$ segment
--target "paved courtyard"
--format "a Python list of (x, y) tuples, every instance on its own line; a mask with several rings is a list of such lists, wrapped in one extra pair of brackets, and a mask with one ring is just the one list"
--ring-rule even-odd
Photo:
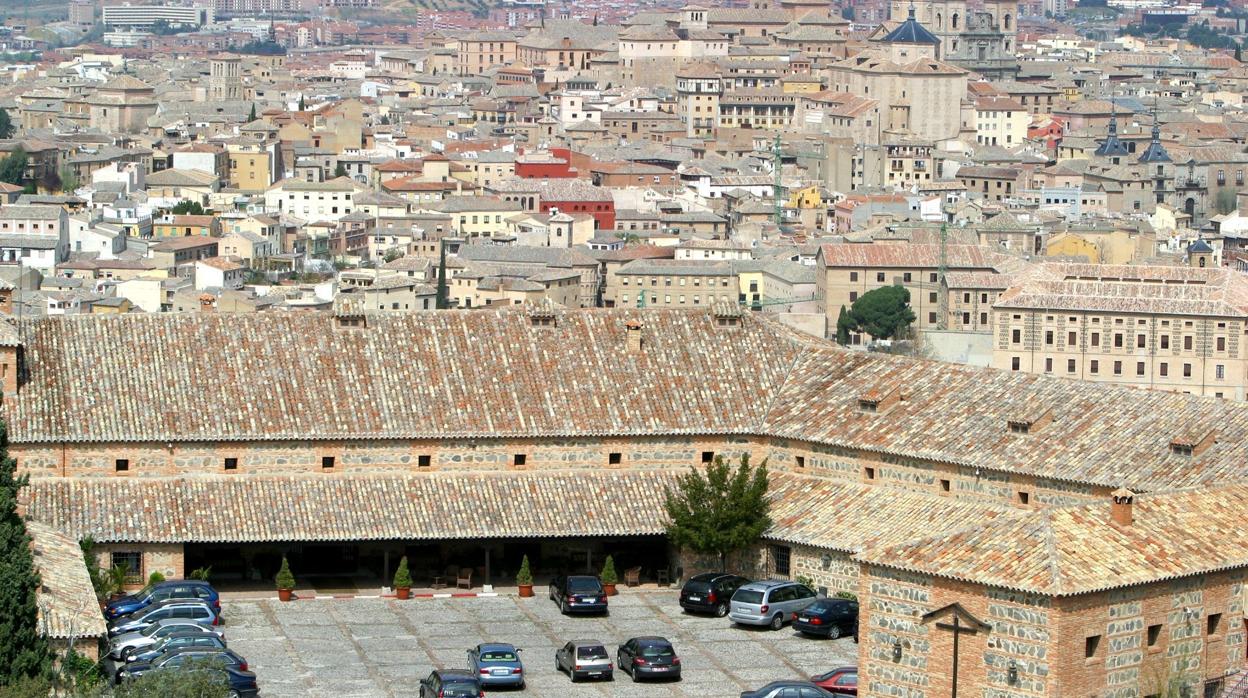
[[(482, 641), (511, 642), (522, 648), (529, 685), (524, 692), (494, 692), (547, 698), (585, 696), (653, 697), (676, 696), (736, 697), (740, 692), (775, 679), (801, 677), (855, 662), (856, 646), (850, 638), (831, 641), (800, 637), (787, 628), (777, 632), (738, 628), (725, 619), (681, 614), (676, 591), (628, 592), (612, 598), (610, 617), (563, 617), (540, 589), (537, 598), (494, 597), (397, 600), (387, 599), (332, 599), (299, 601), (283, 604), (277, 601), (224, 600), (229, 646), (245, 656), (258, 676), (263, 697), (361, 698), (415, 696), (419, 681), (434, 668), (464, 668), (467, 649)], [(554, 650), (569, 639), (592, 638), (604, 641), (613, 656), (617, 643), (637, 635), (663, 635), (672, 640), (682, 659), (684, 678), (680, 683), (634, 683), (621, 672), (613, 683), (572, 683), (554, 668)]]

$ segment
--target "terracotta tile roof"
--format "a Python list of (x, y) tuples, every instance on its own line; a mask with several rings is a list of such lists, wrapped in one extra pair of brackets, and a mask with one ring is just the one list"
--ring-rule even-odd
[(36, 521), (55, 521), (76, 536), (90, 533), (98, 542), (263, 542), (270, 541), (411, 540), (661, 534), (665, 529), (664, 492), (683, 470), (665, 469), (638, 471), (435, 472), (398, 475), (327, 475), (119, 479), (53, 478), (35, 480), (24, 493), (27, 518)]
[[(940, 248), (937, 244), (889, 243), (862, 244), (858, 243), (829, 243), (821, 246), (820, 251), (824, 267), (841, 267), (864, 268), (882, 267), (911, 268), (935, 268), (939, 266)], [(952, 245), (947, 245), (947, 258), (949, 267), (955, 269), (969, 269), (990, 270), (1006, 262), (1006, 256), (977, 245)]]
[(1248, 507), (1248, 484), (1235, 484), (1212, 489), (1188, 490), (1135, 497), (1131, 523), (1124, 525), (1112, 521), (1110, 501), (1001, 517), (956, 531), (898, 545), (876, 548), (860, 554), (859, 559), (880, 565), (1053, 596), (1080, 594), (1248, 566), (1248, 528), (1243, 526), (1243, 513)]
[(30, 536), (35, 565), (40, 576), (41, 584), (37, 591), (37, 603), (40, 609), (40, 624), (51, 638), (78, 638), (101, 637), (106, 634), (106, 627), (83, 557), (77, 538), (46, 524), (27, 520), (26, 528)]
[(1193, 316), (1238, 317), (1248, 316), (1248, 277), (1228, 269), (1124, 265), (1046, 264), (1021, 283), (1008, 289), (994, 306), (1001, 308), (1035, 308), (1113, 313), (1139, 313)]
[[(273, 316), (194, 314), (123, 315), (110, 322), (91, 316), (30, 321), (24, 328), (30, 378), (14, 400), (3, 401), (12, 441), (143, 441), (307, 438), (414, 437), (418, 436), (741, 432), (758, 423), (797, 351), (785, 328), (748, 316), (732, 342), (706, 342), (714, 321), (706, 312), (609, 310), (566, 313), (556, 328), (533, 327), (524, 311), (411, 312), (370, 318), (367, 330), (338, 329), (328, 313), (285, 313)], [(626, 355), (625, 322), (637, 318), (644, 324), (645, 351)], [(229, 351), (205, 362), (205, 347), (264, 347), (268, 361), (257, 363), (248, 351)], [(107, 358), (139, 352), (144, 361), (118, 362)], [(472, 368), (489, 365), (499, 369), (485, 373)], [(679, 376), (670, 371), (675, 365), (686, 368)]]

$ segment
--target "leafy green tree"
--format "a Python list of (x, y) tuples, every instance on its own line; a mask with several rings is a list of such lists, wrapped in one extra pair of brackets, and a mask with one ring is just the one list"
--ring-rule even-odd
[(59, 176), (61, 186), (61, 190), (66, 193), (71, 193), (77, 190), (80, 185), (80, 179), (74, 170), (68, 166), (64, 166), (60, 169)]
[(28, 163), (28, 156), (24, 150), (20, 146), (7, 156), (0, 160), (0, 181), (15, 185), (22, 185), (24, 180), (26, 167)]
[[(886, 286), (867, 292), (854, 301), (848, 313), (849, 331), (862, 331), (876, 339), (888, 339), (902, 336), (916, 317), (909, 305), (909, 291), (900, 286)], [(838, 332), (841, 325), (838, 320)]]
[(852, 330), (852, 324), (845, 306), (841, 306), (837, 321), (836, 330), (836, 339), (837, 343), (843, 346), (847, 346), (850, 341), (850, 334)]
[(51, 654), (45, 638), (39, 631), (36, 593), (41, 581), (30, 549), (30, 539), (23, 520), (17, 510), (19, 492), (27, 483), (28, 477), (16, 475), (16, 461), (7, 455), (7, 428), (0, 426), (0, 687), (22, 679), (46, 676), (51, 668)]
[(334, 175), (336, 178), (341, 177), (347, 177), (349, 176), (345, 166), (343, 163), (339, 162), (336, 166)]
[(0, 109), (0, 138), (11, 138), (15, 130), (15, 129), (8, 111), (4, 109)]
[(206, 211), (200, 202), (187, 200), (183, 200), (174, 205), (170, 212), (174, 215), (206, 215)]
[(227, 698), (230, 694), (229, 680), (224, 670), (218, 665), (210, 661), (188, 662), (176, 670), (155, 670), (147, 672), (136, 679), (124, 683), (114, 691), (113, 698)]
[(734, 470), (722, 457), (716, 457), (704, 473), (695, 467), (679, 478), (676, 489), (666, 488), (665, 507), (668, 518), (667, 536), (678, 547), (718, 556), (721, 570), (726, 570), (728, 555), (754, 544), (770, 526), (767, 467), (765, 461), (756, 468), (751, 467), (746, 453)]
[(1215, 196), (1214, 205), (1218, 213), (1224, 215), (1236, 210), (1237, 206), (1237, 198), (1235, 190), (1223, 189), (1218, 191)]

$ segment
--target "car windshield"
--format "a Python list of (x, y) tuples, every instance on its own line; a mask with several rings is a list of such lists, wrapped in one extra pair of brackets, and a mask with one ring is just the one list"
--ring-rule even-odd
[(593, 578), (583, 577), (574, 577), (568, 579), (567, 587), (569, 591), (582, 593), (587, 592), (595, 592), (599, 591), (599, 584), (597, 580)]
[(141, 634), (146, 637), (150, 637), (164, 635), (161, 631), (165, 629), (166, 626), (162, 626), (158, 624), (154, 624), (145, 628), (141, 632)]
[(495, 650), (481, 652), (480, 659), (486, 661), (513, 662), (518, 660), (516, 654), (510, 651)]
[(685, 590), (691, 592), (706, 592), (711, 588), (711, 584), (707, 581), (691, 580), (685, 584)]
[(608, 655), (604, 646), (599, 645), (595, 646), (585, 646), (577, 648), (577, 657), (581, 659), (607, 659)]
[(143, 599), (147, 598), (151, 594), (154, 589), (154, 585), (149, 584), (145, 586), (141, 589), (133, 593), (132, 596), (137, 599)]
[(758, 590), (738, 590), (734, 596), (733, 600), (744, 603), (753, 604), (761, 603), (763, 599), (763, 592)]
[(645, 645), (641, 648), (641, 655), (644, 657), (671, 657), (675, 654), (672, 646), (664, 644), (651, 644)]
[(816, 601), (807, 607), (806, 612), (813, 614), (823, 613), (832, 610), (833, 604), (827, 601)]

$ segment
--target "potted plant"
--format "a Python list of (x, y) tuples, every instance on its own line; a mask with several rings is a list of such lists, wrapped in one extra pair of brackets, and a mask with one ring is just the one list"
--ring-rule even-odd
[(410, 598), (410, 590), (412, 583), (406, 556), (402, 556), (394, 575), (393, 583), (396, 593), (396, 597), (401, 600), (406, 600)]
[(612, 596), (616, 595), (616, 585), (618, 582), (618, 576), (614, 564), (612, 555), (608, 555), (605, 560), (601, 575), (601, 579), (605, 592), (608, 596)]
[(516, 580), (519, 596), (523, 598), (533, 597), (533, 580), (529, 560), (526, 554), (522, 560), (521, 566), (516, 576)]
[(157, 571), (153, 571), (149, 577), (147, 584), (150, 585), (154, 585), (166, 581), (165, 576), (161, 572)]
[(277, 574), (275, 579), (280, 601), (287, 602), (291, 600), (293, 590), (295, 586), (295, 580), (289, 566), (286, 556), (283, 556), (280, 570)]

